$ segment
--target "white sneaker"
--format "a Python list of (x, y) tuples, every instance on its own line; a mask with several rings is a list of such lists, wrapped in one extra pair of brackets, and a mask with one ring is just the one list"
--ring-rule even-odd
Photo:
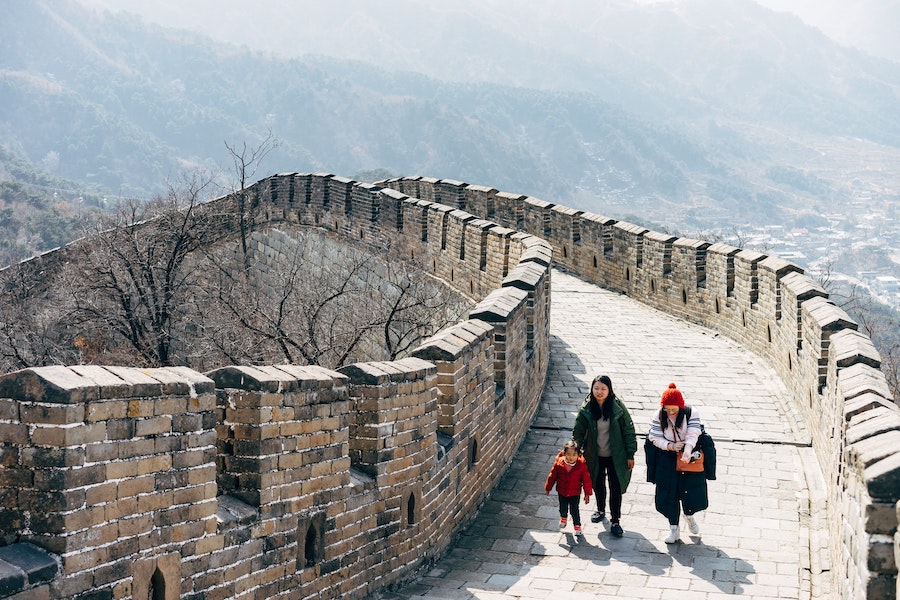
[(677, 526), (671, 526), (671, 534), (663, 541), (667, 544), (672, 544), (678, 542), (680, 539), (679, 531), (679, 527)]
[(685, 515), (686, 521), (689, 527), (690, 532), (695, 535), (699, 534), (700, 530), (699, 525), (696, 521), (695, 517), (691, 515)]

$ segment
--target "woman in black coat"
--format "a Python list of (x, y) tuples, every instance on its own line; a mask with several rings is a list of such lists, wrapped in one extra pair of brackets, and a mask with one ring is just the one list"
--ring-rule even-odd
[(674, 383), (670, 383), (661, 398), (661, 409), (652, 419), (648, 439), (659, 451), (655, 453), (655, 463), (652, 474), (648, 463), (648, 476), (656, 485), (655, 502), (656, 510), (668, 519), (671, 531), (665, 542), (676, 543), (680, 538), (679, 522), (682, 511), (692, 534), (699, 534), (699, 527), (693, 514), (708, 508), (707, 476), (703, 471), (694, 473), (676, 470), (676, 460), (689, 462), (691, 454), (697, 446), (701, 431), (700, 412), (691, 408), (686, 409), (683, 396)]

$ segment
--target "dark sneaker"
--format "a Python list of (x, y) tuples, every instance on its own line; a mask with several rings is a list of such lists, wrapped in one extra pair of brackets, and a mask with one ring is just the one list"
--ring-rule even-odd
[(612, 523), (610, 531), (614, 536), (618, 537), (622, 537), (624, 532), (622, 528), (619, 523)]
[(595, 523), (599, 523), (601, 521), (605, 518), (605, 513), (601, 513), (601, 512), (596, 511), (592, 514), (591, 518), (591, 522)]

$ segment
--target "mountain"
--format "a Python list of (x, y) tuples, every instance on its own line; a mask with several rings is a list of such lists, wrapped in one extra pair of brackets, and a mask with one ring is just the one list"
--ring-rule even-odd
[[(359, 3), (279, 3), (277, 17), (266, 11), (277, 5), (265, 0), (251, 7), (212, 3), (209, 9), (273, 40), (292, 40), (296, 50), (269, 53), (216, 41), (188, 30), (163, 28), (126, 13), (98, 13), (73, 0), (7, 2), (5, 32), (0, 41), (0, 144), (16, 156), (53, 175), (98, 186), (111, 195), (148, 196), (158, 192), (181, 171), (229, 164), (224, 142), (254, 144), (271, 131), (280, 141), (263, 166), (270, 171), (328, 171), (347, 176), (378, 168), (397, 175), (423, 174), (489, 185), (612, 216), (689, 229), (723, 228), (736, 223), (788, 224), (841, 207), (860, 188), (896, 195), (898, 173), (872, 168), (874, 157), (888, 165), (900, 158), (900, 66), (837, 45), (792, 16), (774, 13), (746, 0), (700, 0), (639, 6), (623, 1), (522, 2), (515, 11), (503, 0), (461, 0), (450, 5), (419, 0), (381, 0)], [(327, 37), (351, 50), (359, 61), (309, 54)], [(181, 5), (202, 15), (202, 0)]]
[[(846, 104), (844, 132), (856, 127), (879, 137), (883, 132), (897, 138), (897, 119), (886, 118), (873, 126), (865, 120), (896, 109), (897, 66), (835, 44), (820, 31), (804, 25), (797, 17), (769, 10), (750, 0), (688, 0), (639, 4), (632, 0), (567, 0), (551, 3), (534, 0), (458, 0), (451, 4), (415, 0), (321, 3), (284, 3), (277, 0), (259, 0), (249, 12), (244, 4), (217, 0), (195, 0), (190, 3), (162, 0), (135, 8), (149, 17), (202, 31), (220, 40), (233, 40), (286, 57), (307, 57), (317, 54), (360, 61), (391, 71), (411, 71), (444, 81), (479, 82), (558, 91), (585, 91), (647, 117), (725, 115), (731, 118), (782, 118), (792, 125), (810, 116), (817, 127), (836, 122), (817, 118), (818, 102)], [(891, 16), (900, 6), (870, 8), (865, 14)], [(788, 97), (801, 111), (772, 111)], [(117, 6), (108, 0), (81, 0), (89, 4)], [(844, 14), (852, 15), (857, 11), (843, 7)]]
[(795, 13), (808, 24), (819, 29), (831, 38), (844, 45), (858, 48), (870, 54), (900, 63), (900, 39), (896, 34), (896, 25), (900, 20), (900, 0), (857, 0), (850, 5), (843, 0), (755, 0), (777, 11), (786, 11)]

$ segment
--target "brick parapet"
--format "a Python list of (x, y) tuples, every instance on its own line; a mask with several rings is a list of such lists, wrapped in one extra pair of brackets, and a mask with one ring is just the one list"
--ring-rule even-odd
[[(213, 598), (276, 597), (287, 592), (324, 597), (361, 596), (408, 577), (444, 553), (458, 530), (473, 519), (521, 441), (538, 404), (549, 357), (548, 327), (550, 246), (545, 241), (463, 211), (471, 192), (465, 184), (435, 180), (421, 177), (402, 184), (424, 198), (323, 173), (290, 173), (274, 176), (200, 207), (211, 215), (221, 213), (223, 231), (238, 236), (242, 204), (263, 269), (276, 270), (290, 240), (275, 227), (307, 226), (378, 248), (393, 247), (474, 300), (496, 294), (515, 301), (493, 312), (493, 322), (469, 320), (451, 328), (444, 341), (453, 339), (458, 357), (432, 362), (416, 356), (389, 363), (356, 363), (340, 373), (312, 367), (271, 366), (218, 368), (207, 377), (181, 368), (149, 371), (114, 367), (47, 368), (36, 378), (31, 371), (7, 376), (23, 389), (41, 389), (43, 401), (56, 402), (55, 418), (80, 424), (41, 428), (36, 441), (20, 426), (0, 427), (3, 443), (37, 446), (49, 439), (65, 448), (51, 454), (75, 475), (37, 477), (63, 489), (53, 498), (67, 518), (57, 537), (34, 535), (34, 541), (61, 554), (63, 571), (51, 584), (49, 598), (68, 598), (88, 589), (116, 595), (126, 585), (146, 596), (153, 581), (167, 583), (167, 594)], [(98, 549), (74, 524), (118, 515), (120, 511), (95, 511), (85, 505), (79, 487), (90, 486), (93, 496), (121, 489), (133, 494), (142, 514), (112, 522), (131, 538), (111, 541), (115, 527), (105, 521), (90, 534), (99, 537)], [(112, 486), (103, 472), (84, 468), (85, 461), (111, 458)], [(32, 485), (24, 469), (3, 469), (11, 485)], [(22, 450), (23, 465), (46, 459), (47, 453)], [(16, 517), (3, 535), (20, 538), (23, 520)], [(516, 392), (508, 395), (495, 384), (498, 369)], [(121, 447), (99, 441), (109, 433), (129, 438)], [(5, 504), (14, 507), (35, 495), (27, 488)], [(199, 415), (181, 412), (178, 403), (203, 406)], [(0, 408), (18, 415), (19, 405), (9, 399)], [(154, 467), (168, 473), (147, 479), (144, 471)], [(149, 398), (126, 403), (117, 399), (138, 394)], [(158, 524), (145, 539), (140, 532), (147, 524)], [(115, 546), (116, 562), (104, 554)], [(186, 430), (179, 443), (172, 432)], [(451, 388), (462, 396), (450, 401)], [(166, 487), (184, 484), (188, 491)]]
[[(444, 553), (454, 536), (447, 534), (471, 521), (504, 471), (531, 417), (514, 421), (509, 416), (537, 409), (538, 394), (513, 407), (497, 396), (494, 380), (495, 325), (470, 319), (426, 341), (413, 357), (397, 361), (348, 365), (339, 372), (316, 367), (274, 366), (220, 368), (204, 376), (184, 368), (146, 370), (92, 367), (31, 369), (0, 378), (3, 417), (43, 431), (30, 439), (25, 429), (3, 428), (1, 442), (21, 445), (23, 471), (34, 472), (34, 482), (15, 482), (10, 468), (3, 474), (33, 506), (40, 507), (57, 530), (31, 540), (60, 554), (63, 574), (51, 583), (47, 598), (69, 598), (86, 589), (114, 594), (120, 585), (146, 591), (162, 582), (179, 597), (276, 597), (290, 590), (302, 597), (360, 597), (402, 579)], [(10, 520), (4, 535), (22, 535), (22, 516)], [(79, 504), (55, 507), (57, 489)], [(525, 320), (514, 315), (517, 343), (522, 343)], [(446, 440), (438, 442), (438, 423), (447, 423)], [(110, 446), (111, 432), (120, 432), (122, 447)], [(51, 441), (56, 451), (34, 451)], [(215, 459), (219, 461), (219, 491), (217, 496)], [(528, 292), (511, 288), (523, 301)], [(521, 301), (512, 312), (523, 313)]]
[(213, 384), (210, 379), (185, 368), (145, 369), (88, 367), (39, 367), (0, 376), (0, 403), (7, 423), (0, 434), (0, 444), (6, 457), (16, 456), (16, 465), (5, 464), (2, 471), (7, 495), (15, 494), (15, 502), (5, 505), (0, 525), (4, 538), (32, 542), (59, 555), (62, 572), (48, 587), (52, 598), (68, 598), (85, 589), (116, 589), (132, 576), (133, 563), (148, 556), (169, 554), (193, 543), (215, 529), (216, 506)]
[[(437, 431), (451, 439), (466, 434), (466, 428), (471, 428), (471, 420), (466, 418), (476, 403), (471, 402), (471, 397), (480, 398), (487, 392), (493, 397), (494, 387), (493, 328), (489, 323), (476, 319), (471, 319), (446, 329), (426, 340), (413, 352), (414, 356), (432, 363), (436, 366), (436, 384), (438, 408)], [(478, 390), (471, 395), (470, 390)]]

